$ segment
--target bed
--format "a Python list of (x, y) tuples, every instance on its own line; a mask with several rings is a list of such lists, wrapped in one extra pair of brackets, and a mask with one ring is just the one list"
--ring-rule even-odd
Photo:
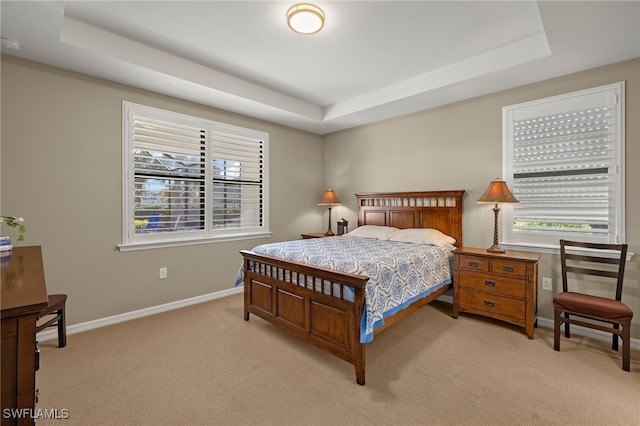
[[(385, 313), (383, 320), (370, 320), (367, 294), (371, 298), (372, 277), (363, 273), (344, 272), (350, 268), (337, 267), (338, 263), (327, 260), (318, 263), (329, 267), (302, 262), (279, 255), (280, 251), (267, 251), (279, 248), (278, 243), (265, 245), (263, 252), (241, 250), (243, 260), (241, 278), (244, 283), (244, 320), (248, 321), (251, 313), (300, 338), (352, 364), (355, 369), (356, 383), (365, 385), (365, 345), (377, 334), (448, 291), (451, 287), (452, 267), (447, 270), (447, 279), (440, 278), (440, 283), (417, 295), (410, 295), (409, 299)], [(430, 191), (356, 194), (358, 210), (358, 229), (374, 229), (378, 227), (390, 227), (406, 230), (421, 228), (433, 229), (453, 238), (457, 247), (462, 245), (462, 198), (464, 190)], [(309, 245), (313, 251), (343, 243), (354, 249), (352, 234), (358, 233), (353, 231), (346, 236), (335, 237), (292, 243), (296, 248)], [(365, 325), (369, 322), (373, 326), (367, 330)], [(342, 254), (334, 257), (343, 260)], [(370, 250), (359, 248), (361, 252)]]

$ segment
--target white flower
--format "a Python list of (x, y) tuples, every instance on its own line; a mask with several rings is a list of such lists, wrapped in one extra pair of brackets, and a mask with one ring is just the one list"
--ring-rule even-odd
[(21, 225), (24, 221), (24, 217), (6, 216), (0, 216), (0, 223), (5, 222), (8, 226), (13, 228), (17, 228), (19, 234), (18, 241), (23, 241), (24, 239), (25, 225)]

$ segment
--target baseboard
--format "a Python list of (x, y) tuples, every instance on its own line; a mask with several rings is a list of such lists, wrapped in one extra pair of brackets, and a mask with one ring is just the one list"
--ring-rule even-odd
[[(90, 321), (72, 325), (67, 327), (67, 335), (69, 335), (103, 327), (130, 320), (156, 314), (197, 304), (225, 297), (243, 292), (243, 286), (234, 287), (234, 288), (181, 300), (130, 312)], [(57, 339), (57, 330), (52, 328), (38, 333), (37, 337), (38, 341), (44, 341)]]
[[(612, 334), (576, 325), (571, 325), (571, 334), (574, 334), (602, 341), (610, 342)], [(553, 329), (554, 325), (553, 319), (538, 317), (537, 320), (537, 326)], [(453, 297), (447, 294), (439, 296), (438, 300), (448, 303), (453, 303)], [(640, 340), (632, 338), (630, 341), (632, 349), (640, 349)], [(562, 332), (564, 332), (564, 324), (562, 327)]]
[[(67, 335), (83, 332), (130, 320), (160, 313), (237, 294), (243, 292), (243, 287), (240, 286), (217, 292), (147, 308), (73, 325), (67, 327)], [(571, 327), (572, 333), (603, 341), (611, 341), (611, 334), (574, 325)], [(54, 329), (43, 331), (37, 335), (39, 341), (44, 341), (57, 339), (57, 331)], [(549, 328), (553, 328), (553, 319), (538, 317), (538, 326)], [(437, 298), (437, 300), (452, 304), (454, 300), (452, 296), (446, 294)], [(640, 349), (640, 340), (631, 338), (631, 348), (636, 349)]]

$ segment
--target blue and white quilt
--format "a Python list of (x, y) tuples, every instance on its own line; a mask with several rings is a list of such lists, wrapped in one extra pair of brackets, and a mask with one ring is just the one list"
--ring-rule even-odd
[[(362, 319), (360, 337), (361, 343), (367, 343), (373, 340), (373, 334), (376, 329), (384, 324), (384, 319), (403, 309), (415, 301), (425, 297), (434, 291), (452, 282), (453, 258), (452, 251), (455, 247), (451, 245), (439, 246), (358, 237), (347, 235), (326, 238), (306, 239), (261, 245), (251, 250), (255, 253), (325, 268), (369, 277), (365, 291), (365, 311)], [(241, 283), (243, 274), (241, 269), (237, 276)]]

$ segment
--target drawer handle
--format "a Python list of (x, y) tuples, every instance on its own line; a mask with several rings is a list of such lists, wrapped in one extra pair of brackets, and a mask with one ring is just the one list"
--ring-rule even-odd
[(496, 282), (491, 280), (485, 280), (485, 285), (487, 286), (494, 287), (496, 286)]
[(506, 272), (514, 272), (514, 268), (515, 267), (506, 265), (502, 267), (502, 270)]
[(485, 299), (484, 304), (485, 306), (493, 308), (494, 306), (495, 308), (495, 303), (494, 301), (486, 300)]
[(478, 267), (479, 265), (479, 263), (475, 261), (469, 261), (468, 265), (471, 267)]

